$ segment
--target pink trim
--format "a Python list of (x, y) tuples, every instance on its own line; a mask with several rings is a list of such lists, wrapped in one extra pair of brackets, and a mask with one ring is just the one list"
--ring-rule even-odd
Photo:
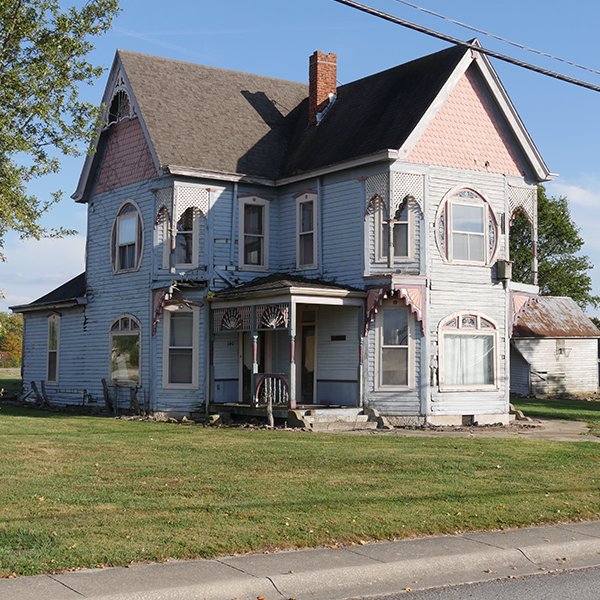
[(512, 337), (513, 328), (517, 323), (520, 316), (524, 313), (537, 297), (535, 294), (529, 294), (521, 292), (515, 292), (511, 291), (510, 296), (511, 319), (510, 320), (510, 336)]
[(268, 201), (272, 201), (274, 199), (273, 198), (262, 194), (254, 193), (246, 193), (242, 194), (238, 194), (238, 199), (241, 199), (254, 197), (263, 199)]
[(425, 286), (404, 286), (400, 284), (396, 284), (394, 287), (395, 291), (399, 292), (400, 297), (403, 298), (410, 309), (421, 323), (421, 329), (424, 336), (426, 331), (425, 302)]
[(253, 336), (252, 345), (252, 347), (253, 363), (257, 363), (257, 357), (258, 341), (257, 336)]
[(301, 196), (306, 194), (317, 195), (317, 191), (315, 190), (310, 190), (306, 189), (306, 190), (301, 191), (293, 195), (293, 198), (296, 199)]
[(290, 342), (290, 362), (293, 363), (295, 362), (295, 352), (296, 346), (295, 342), (295, 338), (294, 336)]
[(160, 319), (167, 301), (170, 297), (169, 288), (163, 288), (153, 291), (153, 312), (152, 331), (152, 335), (155, 335), (157, 328), (157, 326), (160, 321)]
[(358, 177), (357, 180), (358, 181), (363, 182), (361, 181), (366, 181), (368, 178), (368, 176), (360, 176), (362, 177)]
[(389, 286), (377, 286), (379, 287), (374, 287), (368, 290), (367, 307), (365, 325), (365, 331), (364, 335), (367, 336), (370, 328), (370, 323), (374, 322), (375, 317), (384, 300), (388, 297), (389, 290)]

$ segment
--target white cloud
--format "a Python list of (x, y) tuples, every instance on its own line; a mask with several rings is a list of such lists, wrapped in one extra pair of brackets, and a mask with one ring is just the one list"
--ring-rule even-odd
[(9, 237), (6, 241), (4, 251), (7, 261), (0, 264), (0, 288), (4, 294), (4, 299), (0, 299), (0, 310), (7, 310), (8, 306), (28, 303), (46, 294), (80, 273), (84, 270), (85, 236), (72, 236), (63, 239), (21, 240), (15, 237)]

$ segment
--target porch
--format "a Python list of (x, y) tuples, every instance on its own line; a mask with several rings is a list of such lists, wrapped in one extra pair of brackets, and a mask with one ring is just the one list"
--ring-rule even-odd
[(271, 404), (275, 418), (283, 418), (286, 410), (313, 410), (324, 407), (361, 407), (363, 383), (362, 338), (365, 292), (340, 285), (288, 275), (275, 274), (217, 293), (211, 299), (210, 407), (229, 407), (237, 414), (260, 415)]

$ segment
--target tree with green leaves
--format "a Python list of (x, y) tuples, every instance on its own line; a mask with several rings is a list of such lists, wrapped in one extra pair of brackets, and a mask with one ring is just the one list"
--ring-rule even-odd
[[(592, 282), (589, 272), (593, 267), (588, 256), (580, 254), (584, 241), (580, 235), (580, 231), (572, 219), (566, 197), (547, 197), (545, 188), (540, 185), (537, 192), (538, 206), (538, 244), (537, 248), (538, 266), (538, 283), (541, 295), (552, 296), (569, 296), (584, 310), (589, 305), (597, 308), (600, 304), (600, 297), (592, 295)], [(525, 215), (520, 211), (516, 216), (510, 230), (510, 255), (513, 262), (512, 273), (514, 282), (531, 283), (532, 267), (532, 246), (530, 225)]]
[(47, 231), (40, 223), (40, 217), (63, 196), (60, 190), (41, 200), (27, 193), (27, 185), (31, 180), (60, 170), (59, 155), (79, 155), (85, 152), (99, 124), (100, 109), (90, 103), (82, 102), (79, 97), (79, 85), (92, 84), (104, 70), (93, 65), (85, 58), (94, 47), (92, 39), (107, 31), (119, 10), (118, 0), (89, 0), (80, 8), (61, 9), (60, 0), (0, 0), (0, 260), (5, 234), (12, 229), (25, 237), (61, 236), (72, 232), (63, 229)]

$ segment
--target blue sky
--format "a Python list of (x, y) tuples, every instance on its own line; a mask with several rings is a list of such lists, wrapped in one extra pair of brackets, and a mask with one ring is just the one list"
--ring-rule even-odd
[[(155, 0), (121, 0), (122, 11), (111, 31), (98, 39), (90, 60), (109, 69), (117, 48), (296, 81), (307, 81), (309, 55), (316, 50), (338, 53), (338, 80), (348, 82), (447, 47), (446, 43), (371, 16), (331, 0), (207, 0), (159, 2)], [(549, 194), (568, 196), (573, 217), (586, 241), (584, 251), (597, 266), (592, 273), (595, 294), (600, 295), (600, 143), (600, 93), (561, 82), (493, 59), (491, 60), (519, 113), (551, 171), (561, 175), (547, 187)], [(499, 3), (470, 0), (415, 0), (420, 6), (531, 47), (600, 70), (600, 37), (597, 30), (600, 4), (587, 0), (573, 0), (568, 3), (551, 0), (503, 0)], [(79, 235), (60, 240), (22, 241), (15, 235), (5, 237), (6, 263), (0, 263), (0, 286), (6, 298), (0, 301), (0, 310), (36, 299), (83, 271), (86, 218), (85, 208), (69, 199), (76, 187), (84, 158), (64, 159), (62, 173), (39, 180), (30, 189), (42, 199), (49, 198), (50, 192), (62, 188), (66, 198), (42, 220), (45, 226), (78, 229)], [(378, 9), (467, 41), (477, 34), (392, 0), (362, 0)], [(518, 49), (479, 34), (482, 46), (600, 85), (600, 76)], [(101, 100), (107, 73), (94, 86), (82, 89), (82, 97), (95, 103)], [(590, 310), (589, 315), (600, 315), (600, 311)]]

